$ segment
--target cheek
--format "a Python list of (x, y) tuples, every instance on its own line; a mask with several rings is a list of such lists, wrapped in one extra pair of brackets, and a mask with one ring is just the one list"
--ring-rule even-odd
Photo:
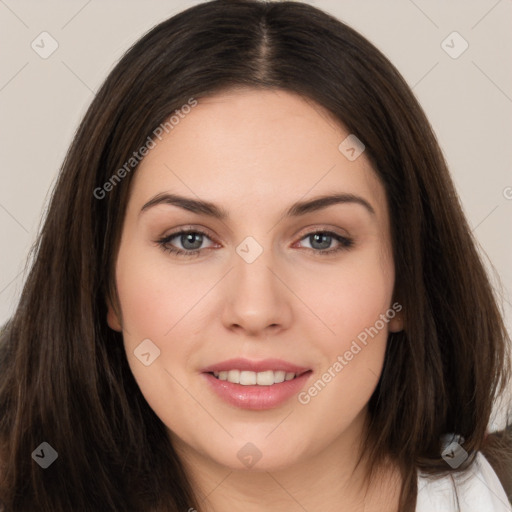
[(135, 244), (127, 245), (119, 255), (116, 273), (118, 290), (125, 330), (132, 338), (149, 337), (164, 338), (187, 313), (207, 290), (208, 279), (199, 279), (197, 269), (192, 265), (169, 265), (164, 255), (160, 250), (153, 247), (141, 248)]
[[(190, 354), (197, 349), (201, 327), (194, 320), (194, 315), (200, 309), (195, 307), (211, 286), (210, 281), (203, 271), (200, 279), (193, 265), (171, 266), (164, 255), (153, 247), (145, 248), (140, 246), (127, 244), (119, 252), (116, 273), (118, 294), (123, 318), (123, 338), (128, 361), (133, 374), (145, 398), (155, 411), (166, 411), (172, 401), (175, 406), (183, 403), (190, 407), (186, 395), (181, 395), (182, 385), (187, 388), (191, 362)], [(147, 366), (137, 357), (149, 352), (140, 348), (148, 339), (152, 341), (149, 345), (150, 361), (154, 353), (159, 355)]]
[[(367, 251), (346, 259), (335, 265), (304, 273), (298, 286), (298, 295), (305, 298), (305, 303), (330, 330), (323, 329), (325, 336), (319, 337), (326, 341), (332, 348), (341, 349), (348, 343), (366, 329), (372, 327), (379, 318), (383, 314), (390, 308), (394, 285), (394, 272), (392, 262), (382, 256), (376, 251)], [(310, 278), (314, 273), (314, 279)]]
[[(208, 279), (197, 280), (197, 271), (184, 265), (171, 267), (162, 254), (153, 247), (141, 247), (141, 242), (123, 245), (119, 252), (116, 271), (117, 287), (123, 320), (123, 338), (128, 361), (133, 375), (142, 393), (150, 406), (168, 426), (174, 426), (175, 418), (183, 418), (195, 403), (185, 389), (189, 388), (188, 373), (189, 355), (196, 345), (194, 336), (199, 330), (191, 325), (195, 305), (208, 288)], [(150, 365), (145, 365), (139, 357), (149, 352)], [(151, 340), (151, 344), (147, 345), (147, 339)], [(146, 347), (143, 351), (138, 347)]]
[(394, 271), (392, 261), (372, 251), (365, 253), (360, 253), (357, 258), (347, 260), (346, 265), (340, 265), (326, 273), (315, 277), (315, 286), (309, 288), (308, 303), (330, 330), (322, 329), (323, 335), (316, 337), (317, 345), (323, 356), (321, 364), (317, 369), (317, 374), (320, 380), (310, 394), (307, 389), (304, 403), (321, 394), (322, 398), (315, 398), (317, 406), (329, 403), (333, 404), (333, 414), (361, 409), (368, 400), (377, 384), (384, 360), (390, 319), (396, 314), (391, 307), (394, 282)]

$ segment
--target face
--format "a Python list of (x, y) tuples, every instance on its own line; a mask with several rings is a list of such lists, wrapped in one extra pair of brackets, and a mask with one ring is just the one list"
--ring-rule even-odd
[(146, 400), (167, 428), (174, 444), (185, 454), (193, 454), (215, 464), (231, 468), (255, 467), (268, 470), (282, 468), (310, 459), (329, 448), (349, 449), (357, 438), (382, 368), (388, 332), (401, 329), (400, 306), (393, 302), (394, 273), (387, 202), (384, 191), (364, 152), (354, 160), (355, 152), (338, 149), (349, 133), (317, 105), (289, 92), (245, 89), (204, 98), (146, 155), (133, 178), (116, 265), (116, 281), (120, 310), (108, 309), (109, 327), (122, 331), (129, 365)]

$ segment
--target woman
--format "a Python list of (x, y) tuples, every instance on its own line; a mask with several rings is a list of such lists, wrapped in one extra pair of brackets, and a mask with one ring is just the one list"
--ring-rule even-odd
[(35, 510), (269, 510), (456, 510), (457, 498), (463, 510), (508, 510), (504, 489), (482, 452), (487, 445), (490, 459), (503, 461), (509, 442), (501, 452), (484, 441), (493, 404), (510, 380), (509, 339), (436, 140), (421, 109), (401, 76), (380, 52), (352, 29), (317, 9), (299, 2), (218, 1), (195, 6), (158, 25), (133, 46), (110, 74), (82, 121), (62, 168), (18, 308), (4, 331), (0, 347), (0, 440), (0, 501), (8, 511)]

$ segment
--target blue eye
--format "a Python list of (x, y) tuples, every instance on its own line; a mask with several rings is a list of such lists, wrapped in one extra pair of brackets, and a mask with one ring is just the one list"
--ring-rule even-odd
[[(348, 249), (353, 246), (353, 240), (329, 231), (316, 231), (305, 236), (301, 240), (309, 239), (310, 247), (307, 248), (314, 251), (320, 255), (327, 255)], [(339, 245), (331, 248), (332, 241), (336, 241)]]
[[(201, 247), (206, 239), (211, 241), (210, 237), (204, 232), (195, 228), (194, 230), (184, 230), (173, 233), (155, 242), (166, 252), (180, 256), (191, 257), (199, 255), (202, 251), (209, 247)], [(354, 240), (329, 231), (315, 231), (304, 236), (300, 240), (308, 239), (310, 246), (305, 248), (315, 254), (322, 255), (327, 255), (347, 250), (353, 246)], [(176, 246), (171, 242), (176, 239), (180, 242), (182, 248)], [(338, 244), (334, 248), (331, 245), (334, 240)]]
[[(197, 230), (184, 230), (169, 235), (157, 241), (157, 242), (164, 251), (178, 255), (192, 256), (197, 255), (202, 251), (201, 246), (205, 238), (209, 239), (206, 233), (196, 229)], [(184, 249), (174, 247), (170, 242), (175, 239), (178, 239)]]

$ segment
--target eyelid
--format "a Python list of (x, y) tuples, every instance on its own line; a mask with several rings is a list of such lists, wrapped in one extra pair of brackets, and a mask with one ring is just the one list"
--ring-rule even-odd
[[(306, 236), (320, 232), (331, 232), (343, 237), (352, 238), (352, 236), (344, 229), (330, 225), (313, 224), (305, 227), (298, 231), (293, 237), (297, 242), (298, 241)], [(192, 225), (183, 225), (175, 228), (170, 232), (159, 237), (159, 240), (166, 239), (183, 233), (184, 232), (196, 232), (205, 235), (213, 242), (220, 243), (214, 239), (216, 238), (209, 229), (202, 226)]]
[(208, 237), (213, 241), (215, 241), (215, 237), (209, 229), (201, 226), (191, 225), (183, 225), (175, 228), (169, 232), (158, 238), (161, 239), (166, 239), (182, 234), (183, 232), (187, 233), (189, 232), (198, 233)]
[(338, 235), (343, 237), (352, 238), (348, 231), (337, 226), (330, 225), (326, 224), (327, 225), (317, 224), (313, 224), (301, 229), (294, 237), (295, 238), (299, 237), (302, 238), (305, 236), (319, 232), (330, 232)]

